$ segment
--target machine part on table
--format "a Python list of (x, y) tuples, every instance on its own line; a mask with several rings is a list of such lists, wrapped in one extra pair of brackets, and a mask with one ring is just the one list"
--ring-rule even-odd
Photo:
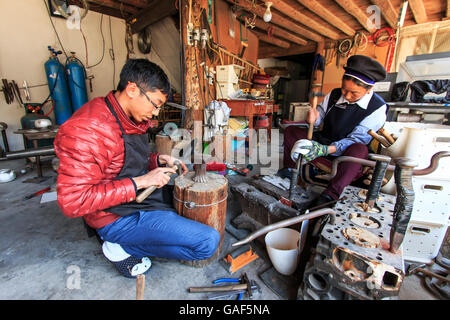
[(334, 224), (334, 217), (335, 211), (329, 208), (324, 208), (299, 216), (284, 220), (278, 222), (264, 227), (252, 233), (245, 238), (239, 241), (232, 244), (232, 246), (237, 246), (246, 244), (254, 239), (263, 235), (271, 231), (281, 228), (290, 226), (301, 222), (319, 217), (324, 215), (329, 214), (331, 218), (330, 221), (331, 224)]
[(296, 163), (296, 168), (294, 169), (293, 170), (290, 182), (289, 193), (289, 201), (292, 201), (294, 195), (294, 191), (297, 184), (299, 174), (301, 170), (303, 158), (303, 155), (300, 155)]
[(303, 281), (299, 289), (297, 298), (301, 300), (345, 300), (360, 299), (365, 300), (394, 298), (398, 295), (404, 276), (403, 258), (401, 253), (393, 253), (389, 251), (388, 237), (394, 209), (394, 196), (382, 194), (378, 204), (382, 212), (372, 213), (361, 210), (355, 211), (353, 203), (359, 192), (359, 188), (349, 186), (344, 189), (343, 194), (349, 199), (338, 202), (335, 207), (335, 224), (326, 223), (321, 232), (317, 244), (312, 250), (312, 255), (306, 265), (303, 275)]
[(396, 167), (394, 173), (397, 195), (393, 218), (392, 228), (390, 234), (390, 251), (394, 253), (398, 250), (403, 241), (411, 215), (413, 209), (414, 197), (414, 190), (412, 184), (412, 178), (413, 168), (417, 165), (413, 160), (406, 158), (396, 158), (395, 161)]
[(390, 157), (382, 155), (375, 155), (371, 154), (370, 158), (376, 161), (376, 163), (373, 175), (370, 186), (369, 186), (366, 199), (364, 203), (366, 204), (368, 208), (373, 208), (381, 188), (383, 179), (385, 175), (387, 168), (391, 159)]
[[(157, 186), (153, 185), (147, 188), (143, 191), (136, 197), (136, 201), (137, 203), (141, 203), (143, 201), (158, 188)], [(177, 160), (172, 168), (173, 169), (176, 171), (180, 169), (181, 167), (181, 165)], [(166, 175), (171, 176), (172, 174), (173, 173), (167, 172), (166, 171)]]
[(224, 258), (219, 261), (225, 268), (228, 272), (232, 274), (256, 259), (259, 257), (250, 245), (243, 247), (241, 247), (227, 254)]
[(290, 183), (289, 183), (287, 178), (282, 178), (278, 176), (274, 175), (270, 176), (266, 176), (262, 177), (262, 180), (266, 181), (276, 187), (281, 189), (285, 191), (288, 191), (290, 186)]

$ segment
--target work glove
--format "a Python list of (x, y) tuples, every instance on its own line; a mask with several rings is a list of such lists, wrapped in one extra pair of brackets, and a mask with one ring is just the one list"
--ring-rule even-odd
[(304, 139), (296, 141), (291, 151), (291, 157), (293, 161), (297, 161), (300, 155), (303, 155), (303, 159), (309, 162), (319, 157), (326, 156), (328, 155), (328, 146), (319, 143), (315, 141)]

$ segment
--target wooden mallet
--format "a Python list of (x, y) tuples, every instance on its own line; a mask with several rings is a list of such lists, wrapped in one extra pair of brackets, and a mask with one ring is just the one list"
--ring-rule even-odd
[[(312, 104), (312, 110), (310, 111), (314, 112), (316, 110), (318, 102), (318, 98), (323, 96), (323, 93), (321, 92), (312, 92), (311, 95), (313, 97)], [(313, 133), (314, 127), (314, 123), (309, 123), (308, 133), (307, 134), (307, 138), (308, 140), (312, 140)]]

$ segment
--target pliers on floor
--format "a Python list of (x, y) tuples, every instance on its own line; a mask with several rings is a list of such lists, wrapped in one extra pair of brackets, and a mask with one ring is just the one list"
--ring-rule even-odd
[[(215, 284), (225, 282), (240, 283), (241, 281), (241, 279), (229, 278), (220, 278), (222, 279), (218, 279), (212, 282)], [(237, 300), (242, 300), (243, 294), (243, 292), (240, 292), (238, 296)]]

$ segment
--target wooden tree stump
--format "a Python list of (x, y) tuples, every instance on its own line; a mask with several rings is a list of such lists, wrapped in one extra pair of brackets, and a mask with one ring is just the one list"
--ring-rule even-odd
[(217, 250), (210, 258), (202, 260), (188, 261), (181, 261), (185, 264), (196, 267), (202, 267), (214, 261), (219, 257), (221, 249), (223, 245), (226, 219), (226, 215), (228, 182), (226, 178), (220, 175), (211, 173), (206, 173), (208, 181), (204, 183), (197, 183), (193, 181), (196, 172), (189, 172), (183, 177), (178, 177), (175, 179), (174, 198), (174, 206), (179, 215), (207, 225), (218, 231), (221, 237)]

